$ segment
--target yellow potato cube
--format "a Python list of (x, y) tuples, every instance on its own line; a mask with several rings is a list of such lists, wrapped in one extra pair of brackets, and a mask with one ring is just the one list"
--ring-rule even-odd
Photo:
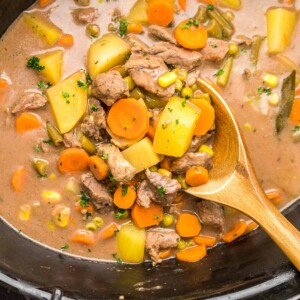
[(128, 22), (135, 23), (139, 23), (146, 24), (148, 23), (148, 19), (147, 12), (148, 5), (146, 0), (137, 0), (131, 8), (129, 13), (125, 18)]

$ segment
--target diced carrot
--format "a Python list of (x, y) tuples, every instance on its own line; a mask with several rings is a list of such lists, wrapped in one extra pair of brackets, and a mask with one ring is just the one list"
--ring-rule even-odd
[(79, 212), (83, 211), (81, 210), (86, 210), (87, 212), (92, 213), (94, 212), (94, 207), (92, 203), (88, 203), (86, 206), (82, 206), (80, 203), (80, 201), (79, 201), (75, 203), (75, 209)]
[(63, 34), (60, 38), (58, 42), (59, 45), (63, 47), (70, 47), (74, 45), (74, 39), (73, 35), (69, 34)]
[(187, 170), (185, 179), (187, 184), (194, 187), (194, 186), (198, 186), (204, 184), (208, 182), (208, 170), (201, 166), (195, 166), (197, 167), (192, 167)]
[(147, 208), (140, 206), (136, 202), (131, 211), (131, 216), (133, 221), (137, 227), (142, 228), (158, 225), (163, 219), (163, 208), (161, 205), (151, 202), (149, 208)]
[(165, 169), (169, 171), (171, 171), (171, 159), (167, 157), (165, 157), (160, 163), (160, 167), (163, 169)]
[(178, 2), (180, 7), (181, 7), (182, 10), (186, 10), (186, 6), (187, 2), (186, 0), (179, 0), (179, 2)]
[(132, 207), (135, 202), (136, 198), (137, 197), (136, 192), (132, 187), (125, 185), (121, 187), (118, 187), (114, 194), (113, 203), (119, 208), (124, 209), (128, 209)]
[(127, 27), (127, 33), (132, 33), (139, 34), (143, 32), (143, 28), (141, 24), (139, 23), (129, 23)]
[(147, 131), (147, 135), (153, 142), (154, 138), (155, 132), (154, 126), (149, 125), (148, 132)]
[(38, 0), (39, 7), (43, 8), (53, 3), (55, 0)]
[(91, 245), (95, 244), (95, 238), (93, 232), (92, 232), (89, 230), (81, 229), (77, 229), (79, 230), (76, 230), (71, 239), (72, 243), (73, 242), (79, 243), (87, 245)]
[(258, 229), (258, 224), (256, 222), (252, 221), (253, 222), (248, 223), (246, 228), (245, 233), (247, 233), (252, 231), (256, 229), (257, 227)]
[(88, 155), (84, 150), (77, 148), (69, 148), (62, 151), (58, 160), (58, 168), (60, 172), (65, 173), (76, 172), (85, 171), (88, 167), (88, 160), (89, 156)]
[(21, 113), (16, 119), (15, 123), (16, 131), (20, 133), (24, 133), (24, 132), (38, 129), (41, 125), (41, 123), (39, 119), (36, 115), (29, 113)]
[(195, 98), (190, 99), (190, 101), (198, 107), (201, 111), (201, 113), (197, 122), (196, 127), (194, 133), (194, 135), (200, 136), (201, 135), (205, 135), (212, 127), (215, 121), (215, 111), (212, 105), (207, 101), (203, 99)]
[(265, 193), (267, 197), (274, 205), (278, 205), (282, 203), (284, 200), (280, 191), (281, 190), (275, 189), (269, 189), (265, 191)]
[(23, 190), (25, 179), (26, 174), (26, 170), (24, 166), (23, 166), (14, 172), (14, 173), (11, 180), (12, 188), (13, 186), (14, 191), (18, 192), (22, 192)]
[(238, 221), (231, 230), (224, 234), (222, 238), (224, 242), (229, 243), (233, 241), (239, 237), (244, 234), (247, 226), (245, 222), (243, 221)]
[(102, 180), (108, 176), (108, 172), (109, 168), (108, 166), (103, 159), (98, 156), (94, 155), (89, 157), (87, 162), (90, 170), (93, 174), (96, 179), (98, 180)]
[(174, 251), (170, 248), (165, 250), (164, 250), (160, 252), (159, 253), (159, 258), (161, 259), (165, 259), (171, 256), (172, 256), (173, 252)]
[(300, 123), (300, 98), (295, 98), (294, 101), (291, 112), (289, 118), (292, 124), (299, 125)]
[(113, 134), (126, 139), (140, 139), (144, 137), (148, 131), (149, 125), (149, 118), (147, 108), (135, 99), (131, 98), (126, 99), (122, 99), (116, 102), (111, 108), (108, 114), (107, 122)]
[(201, 229), (201, 225), (199, 219), (195, 214), (185, 212), (180, 214), (177, 220), (176, 227), (176, 232), (182, 237), (192, 237), (196, 236), (200, 233)]
[(148, 20), (149, 24), (154, 24), (167, 27), (172, 21), (174, 17), (174, 6), (171, 2), (163, 0), (154, 0), (149, 3), (148, 4), (148, 11), (147, 9)]
[(100, 232), (98, 236), (100, 240), (105, 240), (110, 238), (115, 235), (115, 234), (118, 230), (118, 228), (116, 224), (114, 223), (112, 223), (106, 227), (102, 230)]
[(9, 86), (7, 80), (6, 80), (2, 78), (0, 78), (0, 90), (6, 90)]
[(175, 30), (174, 35), (176, 40), (179, 44), (185, 48), (190, 49), (198, 49), (203, 48), (206, 44), (208, 37), (207, 31), (205, 27), (201, 24), (196, 25), (192, 24), (190, 24), (191, 20), (187, 19), (179, 23)]
[(211, 247), (215, 245), (217, 241), (215, 237), (203, 236), (195, 236), (193, 239), (194, 242), (199, 245), (204, 245), (208, 247)]
[(186, 250), (178, 251), (176, 252), (176, 256), (177, 260), (187, 262), (195, 262), (200, 260), (205, 257), (207, 253), (205, 245), (199, 245), (190, 248), (184, 249)]

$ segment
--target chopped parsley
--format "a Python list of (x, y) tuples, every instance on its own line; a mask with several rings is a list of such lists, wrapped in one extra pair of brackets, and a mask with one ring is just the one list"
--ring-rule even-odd
[(180, 124), (179, 123), (179, 120), (177, 118), (176, 120), (176, 125)]
[(49, 82), (41, 81), (40, 81), (37, 83), (38, 89), (43, 90), (43, 89), (47, 89), (53, 85)]
[(104, 154), (100, 157), (104, 160), (107, 160), (108, 158), (108, 153), (102, 153)]
[(93, 251), (91, 249), (87, 249), (87, 250), (89, 253)]
[(190, 18), (186, 24), (182, 24), (180, 27), (183, 29), (188, 29), (192, 27), (190, 26), (194, 26), (198, 27), (199, 25), (199, 21), (197, 20), (193, 20), (195, 19)]
[(211, 44), (212, 49), (213, 48), (217, 48), (218, 46), (215, 44)]
[(247, 51), (247, 49), (246, 48), (242, 48), (241, 51), (242, 53), (246, 53)]
[(80, 192), (81, 196), (80, 199), (80, 203), (81, 207), (86, 207), (88, 206), (90, 202), (90, 198), (82, 191)]
[(60, 248), (60, 249), (64, 251), (68, 249), (69, 247), (68, 243), (67, 245), (66, 243), (65, 245)]
[(43, 143), (52, 145), (53, 144), (54, 144), (52, 140), (50, 139), (48, 140), (42, 140)]
[(109, 172), (108, 177), (111, 182), (114, 182), (115, 180), (112, 174)]
[(28, 69), (29, 68), (39, 71), (37, 72), (39, 72), (45, 69), (45, 66), (41, 66), (40, 63), (40, 59), (38, 57), (34, 56), (30, 58), (29, 58), (26, 65)]
[(116, 212), (115, 217), (116, 219), (120, 219), (124, 218), (127, 213), (128, 212), (124, 209), (120, 209)]
[(86, 77), (86, 81), (89, 85), (92, 81), (91, 78), (89, 74), (87, 74)]
[(207, 10), (214, 10), (214, 5), (210, 4), (207, 5)]
[(96, 112), (98, 111), (98, 108), (94, 105), (96, 104), (91, 104), (90, 107), (91, 111)]
[(87, 221), (88, 219), (88, 218), (92, 216), (92, 213), (88, 212), (87, 211), (85, 215), (86, 219)]
[(117, 253), (113, 253), (112, 256), (116, 261), (117, 264), (121, 264), (122, 262), (122, 261), (117, 255)]
[(42, 151), (41, 148), (42, 147), (36, 146), (35, 145), (34, 150), (37, 154), (38, 153)]
[(294, 127), (293, 125), (292, 132), (296, 132), (300, 131), (300, 125), (295, 125)]
[(158, 215), (154, 215), (154, 219), (158, 220), (160, 217)]
[(122, 196), (122, 197), (126, 196), (126, 195), (128, 191), (128, 186), (126, 185), (122, 185), (122, 194), (121, 192)]
[(169, 112), (172, 112), (173, 110), (173, 108), (172, 110), (169, 106), (168, 108)]
[(119, 32), (120, 36), (122, 37), (127, 34), (128, 22), (126, 20), (122, 20), (120, 21)]
[(220, 76), (224, 74), (224, 70), (223, 69), (219, 69), (213, 76)]
[(62, 97), (65, 98), (69, 98), (70, 96), (70, 94), (68, 92), (62, 91)]
[(162, 124), (162, 129), (166, 129), (167, 127), (167, 125), (166, 124)]
[(119, 233), (119, 229), (118, 229), (114, 231), (114, 235), (117, 235)]
[(61, 222), (61, 214), (59, 212), (57, 219), (58, 222)]
[(187, 103), (186, 99), (184, 100), (183, 100), (181, 104), (183, 108), (184, 107), (185, 107)]
[(85, 83), (79, 80), (77, 82), (78, 87), (87, 88), (88, 87), (88, 83), (86, 81)]
[(164, 187), (161, 187), (157, 188), (157, 191), (160, 197), (163, 197), (165, 195), (166, 191)]
[(267, 96), (271, 95), (272, 92), (270, 88), (260, 87), (258, 87), (258, 91), (257, 89), (259, 95), (262, 95), (263, 93), (269, 95)]

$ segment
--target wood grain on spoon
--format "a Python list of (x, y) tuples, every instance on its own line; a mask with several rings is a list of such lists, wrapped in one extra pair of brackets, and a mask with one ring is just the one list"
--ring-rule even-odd
[(211, 96), (216, 113), (216, 135), (214, 143), (214, 148), (213, 167), (210, 173), (210, 178), (208, 183), (204, 185), (187, 189), (186, 192), (198, 197), (230, 206), (244, 213), (257, 222), (281, 249), (300, 272), (300, 233), (279, 211), (266, 197), (257, 179), (250, 161), (244, 141), (238, 126), (229, 108), (218, 92), (213, 89), (208, 83), (201, 79), (198, 79), (198, 85), (203, 91), (208, 92)]

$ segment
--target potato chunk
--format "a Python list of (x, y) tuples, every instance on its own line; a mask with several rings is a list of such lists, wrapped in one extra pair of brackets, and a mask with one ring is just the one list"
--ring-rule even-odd
[(61, 36), (62, 34), (62, 30), (45, 18), (40, 14), (35, 12), (36, 13), (25, 13), (23, 14), (23, 18), (26, 24), (40, 37), (51, 46), (53, 46), (58, 40)]
[(127, 55), (129, 54), (131, 50), (129, 45), (121, 38), (115, 34), (105, 34), (99, 39), (94, 42), (90, 47), (88, 51), (88, 71), (92, 79), (98, 74), (106, 71), (118, 65), (123, 64), (126, 60)]
[(55, 84), (59, 82), (62, 76), (63, 53), (63, 52), (64, 51), (58, 50), (50, 52), (41, 55), (37, 55), (37, 56), (40, 60), (39, 64), (45, 67), (46, 68), (39, 72), (44, 78), (52, 84)]
[(148, 23), (148, 19), (147, 12), (148, 5), (146, 0), (137, 0), (131, 8), (129, 13), (125, 18), (128, 22), (137, 23), (147, 24)]
[(162, 160), (162, 156), (159, 155), (154, 152), (152, 143), (148, 137), (147, 137), (131, 146), (122, 152), (122, 153), (124, 157), (131, 165), (135, 167), (137, 173), (138, 173), (158, 163)]
[(234, 9), (239, 9), (241, 5), (241, 0), (219, 0), (220, 5), (226, 7)]
[(177, 157), (181, 157), (187, 150), (190, 145), (196, 125), (198, 119), (200, 115), (200, 110), (195, 106), (183, 99), (176, 97), (172, 97), (168, 103), (163, 111), (157, 126), (156, 132), (154, 138), (153, 148), (155, 153), (162, 154)]
[(50, 103), (58, 128), (62, 134), (66, 133), (73, 129), (85, 113), (87, 105), (87, 89), (83, 87), (78, 87), (78, 81), (85, 83), (86, 79), (85, 73), (82, 69), (74, 74), (62, 81), (48, 89), (46, 93)]

